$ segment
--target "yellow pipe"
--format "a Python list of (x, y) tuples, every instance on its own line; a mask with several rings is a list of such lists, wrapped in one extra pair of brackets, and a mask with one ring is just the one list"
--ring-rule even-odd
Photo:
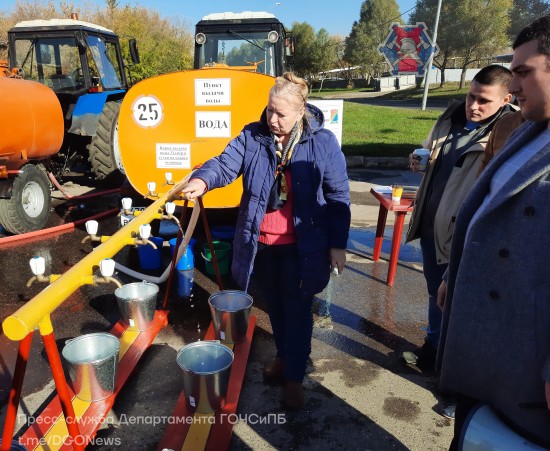
[(119, 230), (108, 240), (101, 244), (33, 298), (14, 313), (5, 319), (2, 324), (4, 333), (11, 340), (21, 340), (31, 332), (75, 291), (83, 284), (93, 283), (94, 268), (98, 266), (100, 261), (106, 258), (111, 258), (125, 246), (133, 233), (137, 234), (140, 225), (150, 223), (153, 219), (157, 219), (165, 204), (179, 194), (191, 176), (191, 172), (166, 193), (162, 195), (152, 204), (138, 216)]

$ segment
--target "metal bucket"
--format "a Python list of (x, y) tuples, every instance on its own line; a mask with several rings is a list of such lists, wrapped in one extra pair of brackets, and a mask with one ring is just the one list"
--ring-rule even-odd
[(480, 403), (471, 412), (465, 422), (459, 441), (459, 449), (466, 451), (502, 450), (529, 451), (542, 451), (545, 449), (531, 442), (514, 431), (503, 421), (489, 405)]
[(183, 371), (183, 382), (186, 401), (189, 407), (200, 413), (211, 413), (223, 407), (225, 403), (231, 368), (234, 357), (232, 350), (217, 341), (200, 341), (184, 346), (177, 354), (177, 363)]
[(107, 398), (114, 392), (120, 345), (119, 340), (112, 334), (100, 332), (83, 335), (67, 341), (62, 351), (62, 355), (69, 365), (69, 373), (76, 396), (83, 401), (97, 401)]
[(245, 340), (248, 326), (248, 321), (253, 302), (252, 297), (243, 291), (233, 290), (223, 290), (210, 296), (208, 300), (215, 332), (216, 339), (220, 340), (226, 343), (237, 343)]
[(159, 287), (155, 284), (143, 281), (123, 285), (115, 290), (115, 294), (120, 312), (122, 317), (122, 322), (131, 330), (136, 330), (143, 331), (152, 327), (154, 318)]

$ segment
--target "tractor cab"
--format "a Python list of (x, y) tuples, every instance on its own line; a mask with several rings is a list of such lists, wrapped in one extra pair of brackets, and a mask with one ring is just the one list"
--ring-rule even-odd
[(56, 20), (36, 20), (21, 22), (14, 26), (8, 33), (10, 48), (10, 66), (17, 69), (23, 78), (37, 81), (50, 87), (57, 93), (72, 93), (85, 91), (94, 92), (117, 89), (127, 89), (128, 85), (124, 68), (118, 36), (106, 28), (85, 22), (69, 19), (58, 19)]
[(49, 87), (55, 92), (63, 112), (65, 133), (62, 147), (52, 160), (52, 172), (60, 176), (71, 167), (83, 163), (85, 158), (90, 162), (92, 172), (97, 180), (104, 180), (108, 183), (119, 183), (122, 178), (123, 169), (116, 142), (116, 126), (121, 102), (129, 88), (127, 68), (140, 62), (135, 39), (128, 39), (130, 64), (125, 64), (119, 38), (113, 31), (104, 27), (79, 20), (76, 14), (72, 14), (70, 19), (33, 20), (20, 22), (8, 31), (9, 59), (9, 75), (37, 82)]
[(280, 76), (284, 71), (289, 70), (294, 51), (294, 37), (285, 31), (283, 24), (272, 14), (264, 12), (226, 13), (209, 14), (196, 24), (195, 41), (195, 69), (220, 68), (228, 68), (260, 73), (272, 76)]
[[(108, 92), (115, 95), (120, 92), (120, 99), (128, 88), (128, 84), (118, 36), (112, 31), (97, 25), (73, 19), (55, 19), (26, 21), (16, 24), (8, 33), (10, 66), (24, 79), (36, 81), (49, 87), (57, 94), (66, 117), (70, 117), (78, 98), (89, 93)], [(79, 131), (81, 135), (93, 135), (96, 129), (86, 131), (86, 123), (69, 124), (73, 132)]]

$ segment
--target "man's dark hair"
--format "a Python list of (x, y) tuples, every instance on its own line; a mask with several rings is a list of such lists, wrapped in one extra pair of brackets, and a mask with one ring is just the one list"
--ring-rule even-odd
[(473, 77), (473, 81), (476, 81), (481, 84), (490, 86), (495, 85), (499, 85), (507, 89), (511, 82), (513, 75), (511, 71), (507, 68), (501, 65), (493, 64), (495, 65), (490, 65), (483, 68)]
[(533, 40), (537, 40), (538, 44), (537, 50), (541, 54), (550, 56), (550, 14), (542, 17), (536, 20), (529, 25), (522, 29), (516, 38), (513, 44), (513, 49), (515, 49), (519, 46)]

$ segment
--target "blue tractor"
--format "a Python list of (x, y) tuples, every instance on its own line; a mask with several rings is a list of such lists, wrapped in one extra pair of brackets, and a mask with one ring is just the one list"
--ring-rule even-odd
[(22, 78), (39, 82), (50, 87), (58, 97), (64, 115), (65, 133), (62, 148), (52, 160), (50, 170), (57, 176), (71, 170), (74, 166), (89, 162), (89, 167), (96, 180), (108, 183), (121, 181), (124, 172), (117, 144), (117, 121), (121, 102), (129, 87), (127, 68), (140, 62), (135, 39), (129, 39), (129, 57), (133, 63), (127, 65), (123, 58), (119, 38), (112, 30), (80, 20), (74, 15), (69, 19), (35, 20), (20, 22), (8, 31), (9, 61), (11, 72)]

